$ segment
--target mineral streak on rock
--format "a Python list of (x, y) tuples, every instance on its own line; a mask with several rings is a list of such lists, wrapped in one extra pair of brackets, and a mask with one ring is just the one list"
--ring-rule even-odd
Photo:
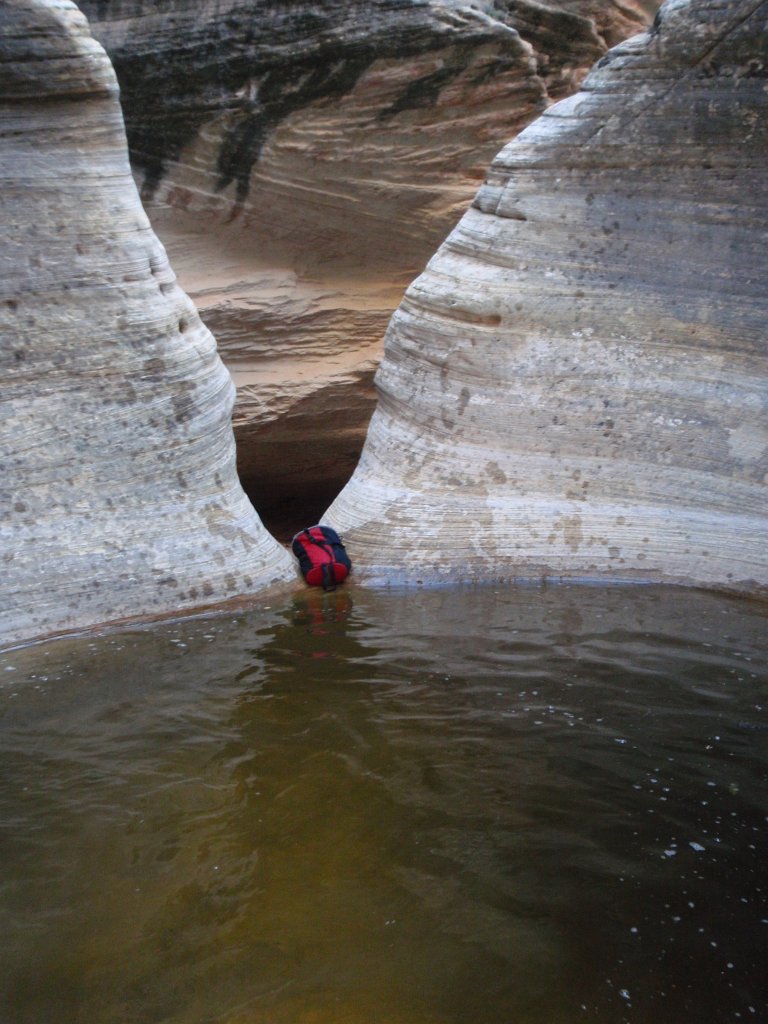
[[(465, 210), (498, 147), (555, 99), (575, 91), (588, 68), (616, 41), (647, 26), (659, 0), (501, 0), (466, 3), (449, 0), (330, 0), (273, 4), (262, 0), (173, 0), (84, 0), (82, 6), (114, 62), (121, 85), (131, 153), (152, 223), (166, 245), (179, 278), (216, 334), (220, 352), (238, 384), (235, 421), (239, 468), (261, 510), (322, 486), (338, 492), (356, 463), (373, 405), (371, 382), (386, 325), (403, 292)], [(323, 456), (317, 471), (296, 438), (313, 436)]]
[(393, 580), (591, 577), (676, 581), (763, 594), (768, 584), (768, 454), (766, 242), (768, 238), (768, 3), (751, 0), (672, 0), (663, 6), (651, 30), (612, 50), (587, 78), (580, 93), (555, 105), (499, 153), (475, 202), (407, 294), (392, 320), (377, 381), (380, 397), (359, 468), (326, 517), (343, 532), (361, 578)]
[(0, 507), (0, 559), (3, 569), (0, 642), (6, 643), (105, 621), (214, 603), (295, 576), (289, 556), (265, 531), (238, 484), (230, 418), (234, 390), (211, 336), (175, 279), (163, 249), (151, 229), (132, 180), (114, 74), (102, 47), (91, 37), (84, 15), (68, 0), (17, 0), (0, 8), (0, 199), (4, 236), (0, 257)]

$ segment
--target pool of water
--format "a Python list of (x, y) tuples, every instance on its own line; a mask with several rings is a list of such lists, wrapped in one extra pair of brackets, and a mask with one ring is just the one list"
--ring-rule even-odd
[(281, 606), (45, 644), (0, 654), (0, 1020), (6, 1024), (541, 1024), (768, 1020), (768, 613), (765, 606), (675, 589), (572, 587), (375, 592), (351, 587), (326, 595), (305, 591)]

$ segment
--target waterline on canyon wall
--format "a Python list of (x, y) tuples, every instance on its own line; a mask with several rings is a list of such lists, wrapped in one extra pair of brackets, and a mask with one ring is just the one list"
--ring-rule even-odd
[(4, 1024), (150, 1024), (371, 1024), (483, 1024), (764, 1019), (767, 1000), (768, 633), (766, 607), (712, 595), (653, 587), (482, 588), (388, 593), (349, 588), (327, 595), (308, 592), (267, 609), (44, 644), (0, 655), (0, 913)]

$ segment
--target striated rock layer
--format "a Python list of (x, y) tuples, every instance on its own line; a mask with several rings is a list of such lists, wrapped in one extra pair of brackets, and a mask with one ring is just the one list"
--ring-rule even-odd
[(0, 552), (3, 574), (0, 596), (0, 642), (6, 643), (127, 616), (154, 614), (223, 600), (295, 576), (289, 556), (266, 532), (238, 484), (230, 418), (234, 390), (211, 336), (177, 282), (143, 211), (130, 172), (114, 73), (102, 47), (91, 38), (85, 18), (69, 0), (16, 0), (0, 9), (0, 197), (4, 235), (0, 258)]
[(669, 0), (649, 32), (613, 49), (585, 80), (582, 92), (554, 106), (498, 155), (470, 210), (411, 288), (391, 321), (377, 382), (381, 398), (358, 470), (326, 518), (344, 533), (360, 576), (384, 580), (597, 577), (660, 579), (764, 593), (768, 581), (768, 296), (765, 289), (768, 230), (768, 4), (749, 0)]
[[(220, 352), (238, 385), (235, 418), (240, 473), (262, 511), (316, 494), (318, 513), (349, 477), (356, 463), (373, 406), (372, 380), (387, 322), (409, 284), (467, 207), (498, 147), (539, 114), (550, 101), (575, 91), (589, 67), (615, 42), (646, 27), (660, 0), (477, 0), (330, 0), (273, 4), (262, 0), (173, 0), (82, 0), (94, 31), (112, 56), (121, 85), (131, 154), (154, 227), (163, 239), (180, 280), (217, 336)], [(313, 437), (321, 461), (303, 443)]]

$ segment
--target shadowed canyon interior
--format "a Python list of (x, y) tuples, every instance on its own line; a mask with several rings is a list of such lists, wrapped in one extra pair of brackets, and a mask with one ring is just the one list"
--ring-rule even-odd
[[(768, 629), (768, 568), (765, 290), (768, 0), (669, 0), (662, 9), (641, 0), (370, 0), (364, 2), (101, 0), (78, 7), (69, 0), (0, 2), (0, 865), (0, 1022), (11, 1024), (665, 1024), (768, 1019), (766, 948)], [(318, 516), (355, 469), (326, 514), (342, 531), (355, 567), (349, 582), (331, 592), (304, 586), (284, 545), (266, 530), (237, 477), (235, 432), (242, 479), (278, 537)], [(395, 306), (376, 383), (379, 400), (361, 455), (385, 324)]]
[(649, 24), (658, 0), (580, 0), (479, 2), (384, 0), (266, 3), (261, 0), (228, 0), (224, 3), (87, 0), (81, 6), (114, 62), (122, 93), (130, 153), (150, 220), (166, 246), (175, 272), (217, 340), (219, 352), (236, 382), (235, 428), (239, 473), (262, 518), (282, 540), (323, 513), (356, 466), (375, 401), (373, 380), (387, 323), (402, 294), (464, 212), (498, 149), (553, 101), (574, 91), (590, 66), (614, 44)]
[[(765, 229), (766, 4), (668, 1), (646, 33), (607, 48), (650, 22), (656, 3), (391, 3), (292, 5), (101, 2), (82, 5), (118, 70), (135, 180), (188, 294), (179, 286), (140, 202), (132, 177), (112, 67), (76, 6), (66, 0), (22, 0), (2, 9), (2, 200), (8, 226), (0, 287), (3, 477), (4, 642), (110, 620), (212, 604), (297, 579), (290, 557), (262, 526), (238, 483), (230, 419), (235, 391), (195, 305), (213, 330), (237, 387), (234, 421), (242, 480), (280, 539), (322, 511), (355, 466), (373, 400), (381, 333), (394, 305), (484, 179), (471, 207), (407, 291), (389, 326), (377, 382), (379, 404), (358, 469), (328, 513), (352, 549), (358, 580), (389, 581), (610, 575), (617, 579), (666, 579), (762, 593), (766, 582)], [(485, 172), (486, 159), (525, 127)]]

